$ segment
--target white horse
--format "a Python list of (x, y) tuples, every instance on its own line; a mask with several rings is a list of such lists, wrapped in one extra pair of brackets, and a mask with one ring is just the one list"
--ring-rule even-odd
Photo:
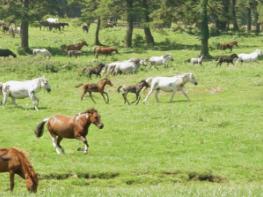
[(118, 73), (126, 74), (138, 72), (136, 71), (138, 70), (140, 66), (140, 61), (142, 60), (135, 58), (130, 59), (125, 61), (115, 63), (113, 74), (120, 74)]
[(37, 49), (33, 49), (33, 55), (41, 55), (45, 57), (51, 57), (51, 54), (47, 49), (43, 48), (40, 49), (36, 48)]
[(188, 60), (191, 64), (197, 64), (202, 65), (203, 59), (203, 55), (197, 58), (192, 58)]
[(58, 23), (58, 18), (50, 18), (52, 17), (46, 19), (46, 21), (50, 23)]
[(168, 67), (168, 65), (169, 61), (173, 61), (173, 57), (171, 55), (167, 54), (166, 55), (160, 56), (156, 56), (150, 57), (147, 61), (152, 65), (165, 65), (163, 66)]
[(8, 81), (2, 84), (2, 89), (3, 99), (2, 104), (5, 105), (7, 101), (8, 96), (12, 97), (13, 104), (17, 106), (16, 101), (16, 99), (22, 99), (28, 97), (32, 100), (35, 110), (38, 110), (39, 99), (36, 97), (36, 93), (42, 88), (46, 89), (48, 93), (49, 92), (51, 91), (51, 88), (49, 84), (47, 79), (43, 77), (42, 77), (31, 80), (21, 81)]
[(258, 57), (263, 55), (262, 51), (260, 49), (256, 49), (254, 52), (247, 54), (246, 53), (238, 54), (238, 60), (242, 62), (248, 62), (255, 61), (259, 58)]
[(181, 91), (185, 97), (189, 100), (190, 100), (184, 89), (185, 84), (188, 82), (190, 82), (194, 84), (195, 85), (199, 84), (192, 73), (185, 73), (183, 74), (176, 75), (169, 77), (151, 77), (146, 79), (146, 81), (150, 86), (150, 90), (144, 100), (144, 102), (146, 102), (151, 94), (152, 94), (154, 90), (156, 91), (155, 98), (156, 96), (156, 101), (159, 102), (159, 98), (158, 95), (160, 91), (161, 90), (167, 92), (172, 92), (172, 95), (170, 99), (170, 102), (172, 102), (176, 91)]

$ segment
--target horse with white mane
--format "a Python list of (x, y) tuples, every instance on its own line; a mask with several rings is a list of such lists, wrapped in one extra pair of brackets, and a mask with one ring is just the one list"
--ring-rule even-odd
[(44, 88), (47, 92), (51, 92), (51, 88), (49, 84), (47, 79), (43, 77), (40, 77), (32, 80), (20, 81), (8, 81), (2, 84), (0, 89), (2, 89), (3, 99), (2, 104), (5, 105), (7, 101), (8, 96), (12, 97), (13, 104), (17, 106), (16, 101), (16, 99), (23, 99), (29, 96), (33, 103), (35, 110), (38, 110), (39, 99), (36, 97), (36, 93), (42, 88)]
[(263, 55), (262, 51), (259, 49), (257, 49), (253, 52), (248, 54), (246, 53), (238, 54), (238, 60), (242, 62), (247, 62), (256, 61), (258, 58), (259, 57)]
[(161, 56), (155, 56), (151, 57), (147, 60), (145, 61), (148, 62), (152, 65), (150, 66), (161, 65), (165, 65), (163, 66), (168, 67), (168, 65), (169, 61), (173, 61), (174, 60), (172, 56), (168, 54)]
[(192, 73), (183, 73), (185, 74), (180, 74), (169, 77), (151, 77), (146, 79), (146, 81), (150, 86), (150, 90), (144, 100), (144, 102), (146, 102), (151, 94), (152, 94), (154, 90), (156, 91), (155, 96), (157, 102), (159, 102), (159, 98), (158, 95), (160, 91), (161, 90), (167, 92), (172, 92), (172, 95), (170, 99), (170, 102), (172, 102), (176, 91), (181, 91), (185, 97), (189, 100), (190, 100), (184, 89), (185, 84), (189, 82), (190, 82), (195, 85), (199, 84), (198, 83), (196, 79)]

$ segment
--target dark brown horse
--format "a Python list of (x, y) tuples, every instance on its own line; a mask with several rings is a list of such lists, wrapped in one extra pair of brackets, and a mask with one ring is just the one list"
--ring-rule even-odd
[[(109, 100), (108, 93), (104, 91), (106, 85), (108, 85), (113, 86), (112, 82), (108, 79), (106, 78), (102, 79), (96, 84), (92, 83), (82, 84), (77, 85), (76, 88), (83, 86), (83, 92), (81, 98), (82, 101), (87, 92), (89, 95), (93, 102), (96, 103), (94, 99), (93, 100), (92, 92), (97, 92), (101, 94), (105, 102), (105, 103), (109, 103)], [(104, 95), (106, 95), (107, 99), (106, 99)]]
[(26, 180), (26, 186), (28, 191), (33, 192), (37, 192), (38, 182), (38, 177), (29, 161), (23, 152), (17, 149), (13, 148), (3, 148), (1, 149), (0, 150), (0, 172), (9, 172), (10, 176), (10, 190), (13, 191), (14, 187), (14, 180), (15, 174), (19, 175), (21, 177)]
[(94, 54), (96, 58), (100, 55), (99, 54), (107, 55), (111, 55), (113, 52), (118, 53), (119, 53), (117, 49), (115, 48), (110, 47), (106, 47), (98, 46), (99, 47), (95, 47), (94, 50)]
[(96, 66), (91, 68), (85, 68), (82, 70), (82, 74), (83, 73), (89, 77), (90, 79), (92, 75), (101, 76), (102, 69), (105, 67), (105, 64), (101, 63)]
[(234, 46), (238, 46), (238, 42), (236, 41), (231, 41), (233, 42), (223, 43), (219, 44), (221, 43), (218, 44), (218, 49), (224, 50), (229, 49), (230, 49), (231, 52)]
[(230, 62), (233, 66), (234, 64), (234, 60), (237, 60), (238, 59), (238, 55), (236, 54), (232, 54), (228, 56), (222, 56), (218, 58), (218, 61), (217, 66), (218, 66), (225, 62), (226, 63), (229, 65)]
[(82, 41), (82, 42), (76, 44), (68, 45), (63, 45), (61, 46), (62, 50), (66, 51), (73, 50), (82, 50), (80, 49), (84, 46), (88, 46), (87, 42), (86, 41)]
[(141, 90), (145, 87), (147, 88), (149, 87), (148, 83), (144, 80), (143, 80), (138, 83), (139, 84), (127, 86), (126, 87), (120, 86), (118, 87), (117, 91), (122, 94), (124, 100), (124, 104), (126, 103), (130, 104), (130, 103), (127, 98), (128, 93), (134, 93), (136, 95), (136, 99), (131, 103), (135, 103), (136, 101), (136, 106), (139, 102), (141, 97), (140, 98), (140, 94)]
[(84, 143), (83, 153), (87, 153), (88, 151), (88, 142), (86, 138), (90, 124), (94, 124), (95, 125), (100, 129), (104, 127), (103, 123), (101, 121), (99, 113), (94, 109), (92, 108), (87, 110), (72, 117), (70, 117), (62, 115), (58, 115), (42, 120), (37, 126), (35, 130), (35, 133), (38, 138), (42, 136), (44, 130), (44, 126), (47, 122), (47, 127), (50, 134), (52, 138), (52, 142), (55, 149), (58, 154), (64, 153), (64, 150), (60, 144), (63, 138), (75, 139), (79, 140)]

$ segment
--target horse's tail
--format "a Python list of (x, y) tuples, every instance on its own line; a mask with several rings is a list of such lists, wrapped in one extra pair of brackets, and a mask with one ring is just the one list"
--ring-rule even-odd
[(0, 82), (0, 95), (2, 92), (3, 83), (1, 82)]
[(37, 192), (38, 181), (38, 177), (33, 168), (33, 167), (26, 156), (23, 152), (17, 149), (13, 148), (13, 149), (16, 153), (16, 155), (19, 161), (21, 166), (24, 173), (25, 179), (30, 178), (33, 184), (31, 185), (33, 186), (29, 186), (28, 189), (31, 192)]
[(79, 88), (79, 87), (83, 86), (83, 83), (79, 83), (81, 84), (77, 84), (75, 87), (75, 88)]
[(122, 85), (118, 87), (117, 92), (120, 93), (123, 86)]
[(49, 119), (50, 118), (46, 118), (42, 120), (37, 126), (35, 130), (35, 133), (36, 137), (40, 138), (43, 134), (44, 130), (44, 126)]

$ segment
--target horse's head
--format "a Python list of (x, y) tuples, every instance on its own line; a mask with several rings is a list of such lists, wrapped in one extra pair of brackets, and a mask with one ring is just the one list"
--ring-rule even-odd
[(147, 84), (146, 80), (143, 80), (138, 83), (141, 84), (143, 88), (144, 86), (147, 90), (148, 87), (150, 87), (148, 83)]
[(255, 52), (255, 53), (259, 54), (257, 55), (259, 56), (263, 55), (262, 50), (260, 49), (256, 49)]
[(112, 82), (107, 78), (102, 79), (104, 80), (106, 86), (107, 85), (113, 86)]
[(99, 114), (96, 109), (92, 108), (90, 109), (88, 109), (85, 113), (89, 114), (88, 115), (88, 119), (91, 123), (95, 125), (100, 129), (101, 129), (105, 126), (104, 125), (101, 121), (101, 118)]
[(37, 174), (33, 173), (31, 176), (27, 175), (26, 174), (25, 180), (26, 178), (26, 185), (27, 189), (29, 192), (33, 192), (36, 193), (37, 191), (38, 183), (38, 179)]
[(105, 67), (106, 65), (103, 63), (99, 63), (98, 67), (101, 69)]
[(170, 61), (174, 61), (173, 57), (169, 54), (167, 54), (163, 56), (163, 58)]
[(198, 83), (195, 77), (192, 73), (188, 73), (184, 75), (183, 79), (187, 82), (188, 81), (195, 85), (198, 85)]
[(51, 88), (48, 81), (45, 77), (41, 77), (40, 79), (39, 77), (40, 82), (40, 86), (45, 89), (48, 91), (46, 92), (50, 92), (51, 90)]

